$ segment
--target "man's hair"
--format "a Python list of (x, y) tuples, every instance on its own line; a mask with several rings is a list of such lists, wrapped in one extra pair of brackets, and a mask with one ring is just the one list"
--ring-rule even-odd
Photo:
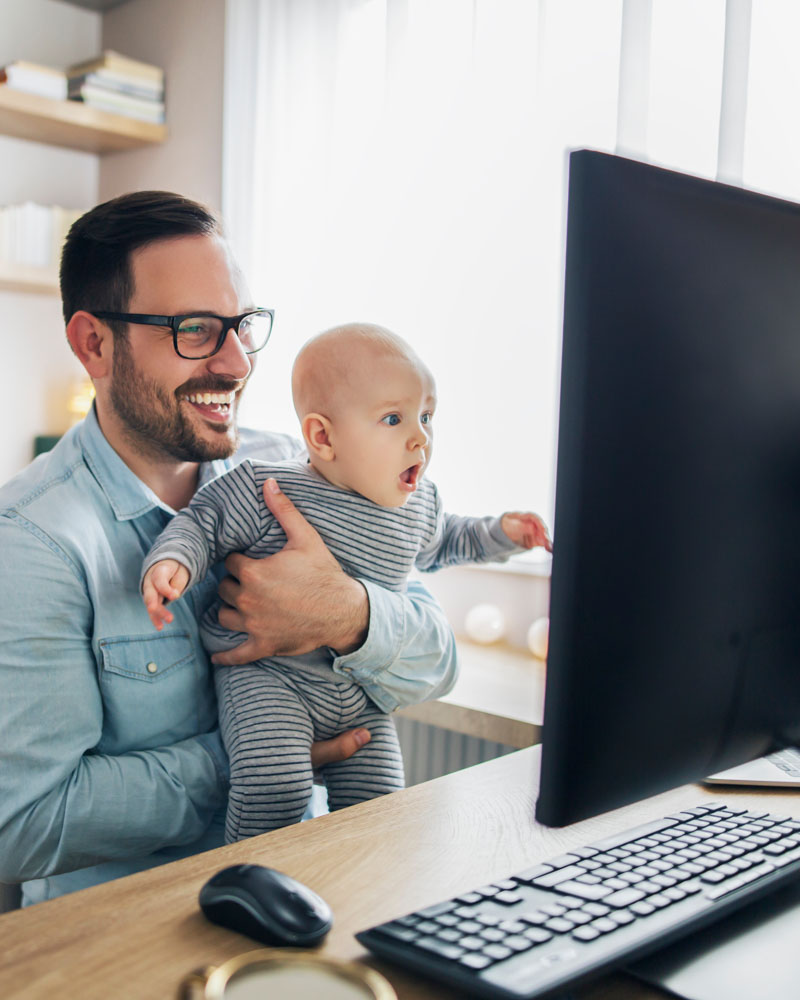
[[(70, 229), (62, 251), (60, 269), (60, 282), (65, 324), (79, 310), (125, 312), (134, 290), (130, 255), (138, 249), (160, 240), (193, 235), (222, 235), (220, 224), (213, 214), (202, 205), (177, 194), (159, 191), (141, 191), (120, 196), (95, 207), (77, 220)], [(116, 334), (124, 334), (125, 324), (109, 323)]]

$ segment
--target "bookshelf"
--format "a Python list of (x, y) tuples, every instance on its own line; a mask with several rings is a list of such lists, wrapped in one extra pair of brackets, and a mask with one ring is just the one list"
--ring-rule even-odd
[(60, 292), (58, 275), (55, 270), (50, 270), (0, 261), (0, 290), (59, 296)]
[(0, 134), (97, 154), (118, 152), (163, 142), (167, 136), (167, 126), (137, 120), (95, 109), (76, 101), (55, 100), (0, 85)]
[[(167, 136), (167, 126), (145, 122), (95, 109), (75, 101), (55, 100), (0, 85), (0, 134), (12, 137), (100, 155), (134, 149), (163, 142)], [(59, 295), (58, 274), (47, 270), (0, 262), (0, 290), (52, 295)]]

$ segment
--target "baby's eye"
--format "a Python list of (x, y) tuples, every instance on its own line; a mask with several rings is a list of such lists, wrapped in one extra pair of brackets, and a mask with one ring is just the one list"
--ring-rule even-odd
[(421, 421), (423, 425), (427, 425), (431, 423), (433, 418), (433, 412), (426, 412), (421, 416)]
[(382, 418), (381, 422), (386, 424), (389, 426), (396, 426), (400, 423), (400, 419), (399, 415), (395, 414), (389, 414)]

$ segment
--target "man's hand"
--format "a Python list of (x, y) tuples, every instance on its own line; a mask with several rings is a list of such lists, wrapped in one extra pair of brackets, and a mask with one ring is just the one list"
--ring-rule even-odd
[(345, 574), (318, 534), (281, 491), (273, 478), (264, 484), (264, 500), (287, 534), (287, 543), (280, 552), (262, 559), (252, 559), (237, 553), (227, 557), (225, 564), (229, 574), (219, 585), (219, 595), (226, 604), (219, 610), (219, 623), (226, 628), (247, 633), (249, 638), (237, 648), (212, 656), (213, 663), (235, 666), (278, 654), (297, 655), (328, 645), (341, 655), (359, 648), (366, 638), (369, 621), (369, 603), (365, 588), (359, 582)]

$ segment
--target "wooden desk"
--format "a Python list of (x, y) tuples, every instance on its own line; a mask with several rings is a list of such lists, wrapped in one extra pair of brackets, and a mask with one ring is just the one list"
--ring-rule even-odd
[(399, 715), (442, 728), (518, 748), (528, 747), (541, 742), (545, 681), (545, 664), (527, 652), (502, 643), (482, 646), (460, 637), (457, 642), (460, 662), (459, 678), (451, 692), (437, 700), (414, 705), (400, 710)]
[[(710, 790), (691, 785), (562, 830), (539, 827), (533, 819), (539, 748), (531, 748), (334, 814), (0, 917), (0, 997), (44, 1000), (151, 1000), (174, 997), (178, 981), (191, 969), (220, 962), (256, 947), (250, 940), (206, 922), (196, 906), (201, 885), (220, 867), (246, 861), (265, 864), (290, 873), (316, 890), (332, 905), (337, 921), (320, 951), (346, 959), (367, 959), (367, 954), (353, 936), (354, 932), (520, 870), (534, 862), (615, 831), (706, 800), (723, 800), (800, 816), (800, 797), (797, 792)], [(663, 1000), (664, 995), (640, 985), (620, 973), (574, 994), (579, 1000)], [(401, 1000), (457, 1000), (459, 994), (370, 959), (391, 980)]]

